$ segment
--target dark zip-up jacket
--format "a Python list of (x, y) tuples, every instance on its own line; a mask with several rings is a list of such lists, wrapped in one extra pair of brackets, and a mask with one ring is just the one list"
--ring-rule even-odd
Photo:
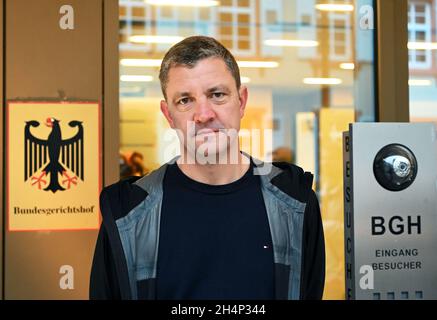
[[(129, 178), (104, 188), (100, 196), (100, 205), (103, 218), (96, 245), (90, 278), (90, 299), (156, 299), (156, 274), (161, 207), (163, 196), (163, 180), (167, 163), (143, 178), (134, 177)], [(312, 187), (313, 176), (299, 167), (286, 163), (264, 163), (254, 159), (256, 174), (260, 174), (261, 188), (266, 208), (272, 238), (275, 269), (275, 299), (322, 299), (325, 275), (325, 253), (323, 229), (318, 201)]]

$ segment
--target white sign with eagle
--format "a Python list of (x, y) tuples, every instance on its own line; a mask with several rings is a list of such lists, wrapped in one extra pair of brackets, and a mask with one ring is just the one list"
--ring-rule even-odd
[[(75, 120), (69, 122), (69, 127), (77, 127), (78, 131), (73, 137), (66, 139), (62, 139), (60, 123), (60, 120), (49, 117), (46, 120), (46, 126), (52, 129), (46, 140), (35, 136), (31, 131), (31, 127), (38, 127), (40, 123), (34, 120), (27, 122), (25, 126), (24, 167), (24, 178), (26, 182), (30, 177), (33, 185), (37, 184), (39, 189), (41, 189), (41, 184), (47, 181), (43, 179), (47, 176), (51, 181), (44, 190), (46, 191), (50, 190), (54, 193), (58, 191), (63, 191), (71, 188), (72, 184), (77, 185), (77, 177), (84, 181), (84, 167), (83, 140), (84, 136), (82, 122)], [(67, 184), (66, 188), (60, 185), (58, 179), (59, 173), (66, 179), (61, 182)], [(37, 177), (32, 175), (43, 166), (42, 173)], [(76, 176), (71, 176), (67, 173), (67, 169), (73, 172)]]
[(7, 103), (7, 199), (9, 231), (60, 230), (98, 229), (100, 222), (98, 199), (101, 187), (101, 166), (100, 107), (99, 103), (73, 102), (69, 103), (39, 102), (14, 102)]

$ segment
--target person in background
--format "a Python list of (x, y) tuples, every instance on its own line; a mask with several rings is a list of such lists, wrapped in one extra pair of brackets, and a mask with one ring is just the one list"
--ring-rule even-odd
[(279, 147), (272, 151), (272, 161), (277, 162), (282, 162), (293, 163), (293, 153), (291, 149), (287, 147)]
[(144, 158), (142, 154), (138, 152), (134, 151), (131, 155), (129, 159), (129, 162), (132, 169), (132, 175), (135, 176), (142, 176), (148, 173), (149, 170), (145, 167), (144, 162)]
[(133, 175), (132, 167), (129, 165), (127, 157), (122, 153), (120, 153), (119, 161), (120, 179), (124, 179)]

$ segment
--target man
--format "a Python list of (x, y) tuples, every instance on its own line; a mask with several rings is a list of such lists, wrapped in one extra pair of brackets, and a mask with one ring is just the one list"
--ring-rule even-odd
[(161, 101), (161, 110), (171, 127), (177, 131), (180, 142), (181, 155), (143, 178), (134, 178), (121, 181), (104, 189), (101, 194), (101, 207), (103, 221), (97, 242), (91, 275), (90, 298), (96, 299), (320, 299), (323, 293), (325, 265), (324, 238), (318, 201), (312, 189), (312, 175), (293, 165), (285, 163), (275, 163), (269, 166), (239, 151), (238, 133), (248, 97), (247, 87), (241, 86), (238, 66), (231, 53), (213, 38), (197, 36), (187, 38), (171, 48), (164, 57), (160, 71), (161, 86), (165, 100)]

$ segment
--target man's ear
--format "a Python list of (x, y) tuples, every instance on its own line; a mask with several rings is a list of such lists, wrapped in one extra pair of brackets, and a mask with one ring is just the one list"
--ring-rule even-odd
[(239, 90), (240, 111), (240, 119), (243, 118), (245, 109), (247, 103), (248, 97), (248, 91), (246, 86), (241, 86)]
[(170, 126), (170, 127), (174, 129), (174, 123), (171, 115), (169, 111), (167, 102), (165, 100), (161, 100), (160, 105), (160, 107), (161, 111), (167, 120)]

